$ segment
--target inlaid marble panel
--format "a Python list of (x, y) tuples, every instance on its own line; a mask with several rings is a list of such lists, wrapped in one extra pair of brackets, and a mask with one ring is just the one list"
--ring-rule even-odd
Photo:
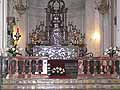
[(40, 56), (47, 57), (51, 59), (74, 59), (78, 57), (78, 47), (72, 46), (59, 46), (61, 47), (57, 46), (37, 46), (33, 48), (33, 52), (34, 56)]

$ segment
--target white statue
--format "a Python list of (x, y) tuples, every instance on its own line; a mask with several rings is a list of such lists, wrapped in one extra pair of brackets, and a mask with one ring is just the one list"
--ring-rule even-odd
[(62, 34), (58, 25), (59, 24), (54, 24), (54, 28), (52, 33), (52, 37), (51, 41), (52, 39), (52, 44), (54, 45), (61, 46), (62, 42)]

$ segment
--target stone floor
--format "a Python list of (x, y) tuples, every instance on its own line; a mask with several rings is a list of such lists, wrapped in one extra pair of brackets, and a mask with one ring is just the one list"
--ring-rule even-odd
[(4, 83), (1, 87), (1, 90), (27, 90), (33, 89), (34, 90), (120, 90), (120, 79), (15, 79), (17, 80), (12, 79), (10, 80), (3, 80), (3, 84)]

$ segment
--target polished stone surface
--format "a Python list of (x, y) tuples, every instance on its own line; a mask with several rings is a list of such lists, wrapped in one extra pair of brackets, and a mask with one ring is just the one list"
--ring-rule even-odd
[(18, 89), (23, 90), (21, 89), (27, 90), (31, 89), (44, 90), (120, 90), (120, 79), (18, 79), (14, 80), (4, 80), (4, 85), (2, 85), (2, 90), (10, 88), (9, 89), (15, 90), (13, 89)]

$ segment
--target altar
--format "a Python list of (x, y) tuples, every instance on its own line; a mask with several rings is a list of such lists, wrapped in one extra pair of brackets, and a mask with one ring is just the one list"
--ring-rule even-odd
[[(85, 34), (80, 31), (73, 23), (68, 22), (67, 14), (68, 10), (68, 8), (66, 8), (65, 2), (62, 0), (50, 0), (48, 3), (46, 9), (45, 7), (46, 13), (46, 20), (44, 25), (44, 22), (41, 22), (40, 25), (36, 25), (36, 26), (35, 30), (34, 28), (31, 34), (30, 32), (30, 42), (31, 47), (27, 48), (27, 51), (29, 54), (29, 56), (36, 57), (38, 58), (38, 61), (35, 60), (34, 62), (33, 59), (31, 63), (32, 67), (32, 73), (34, 74), (39, 71), (41, 71), (40, 74), (48, 75), (49, 78), (77, 78), (78, 70), (78, 63), (79, 57), (85, 56), (89, 54), (88, 52), (87, 54), (87, 48), (84, 40), (85, 38)], [(38, 70), (39, 64), (40, 61), (42, 61), (42, 70)], [(39, 59), (39, 57), (44, 57), (47, 59)], [(32, 53), (29, 53), (30, 51)], [(37, 64), (38, 66), (36, 66)]]
[(48, 3), (46, 10), (46, 18), (45, 25), (42, 21), (40, 25), (36, 25), (36, 26), (35, 30), (34, 28), (31, 34), (30, 32), (30, 43), (31, 47), (27, 48), (27, 53), (32, 52), (31, 55), (33, 56), (48, 57), (50, 59), (76, 59), (80, 56), (85, 56), (87, 54), (87, 50), (86, 45), (84, 40), (85, 38), (85, 34), (83, 33), (78, 29), (77, 29), (76, 25), (72, 25), (74, 24), (68, 22), (67, 15), (68, 8), (66, 8), (65, 3), (63, 0), (50, 0)]

